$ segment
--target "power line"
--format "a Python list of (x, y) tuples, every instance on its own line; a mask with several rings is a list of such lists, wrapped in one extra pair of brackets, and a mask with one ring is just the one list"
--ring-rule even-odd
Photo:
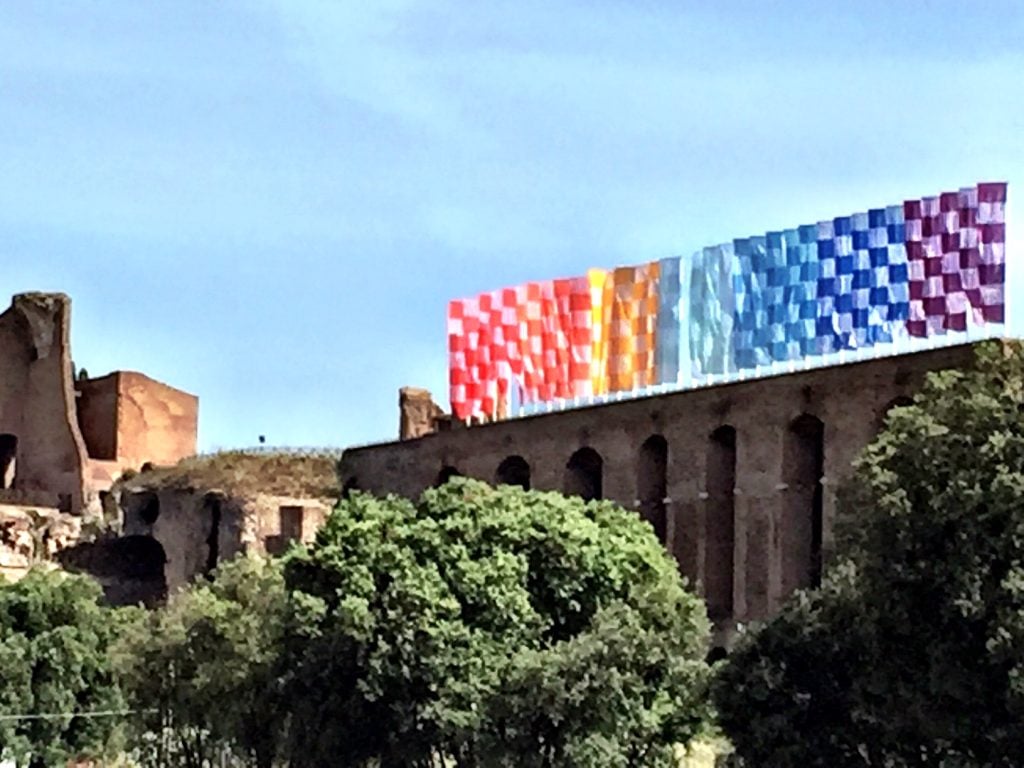
[(157, 709), (145, 709), (143, 710), (107, 710), (84, 712), (54, 713), (14, 714), (0, 714), (0, 720), (4, 721), (41, 720), (67, 718), (80, 718), (119, 717), (134, 714), (155, 713)]

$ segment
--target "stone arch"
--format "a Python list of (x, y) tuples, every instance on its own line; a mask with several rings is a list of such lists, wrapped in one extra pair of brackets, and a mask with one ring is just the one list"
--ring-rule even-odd
[(824, 437), (824, 423), (816, 417), (805, 413), (793, 420), (785, 434), (783, 456), (783, 479), (787, 489), (779, 537), (782, 547), (781, 556), (782, 594), (787, 595), (796, 589), (815, 586), (820, 583), (822, 567)]
[(440, 487), (446, 484), (452, 477), (461, 476), (461, 472), (456, 467), (449, 465), (444, 465), (439, 472), (433, 487)]
[(597, 451), (588, 447), (583, 447), (573, 453), (566, 465), (563, 488), (565, 494), (579, 496), (586, 501), (601, 499), (603, 495), (603, 459)]
[(666, 512), (667, 484), (668, 446), (667, 440), (661, 434), (654, 434), (647, 438), (641, 446), (637, 458), (637, 496), (641, 516), (651, 524), (657, 537), (663, 545), (666, 541)]
[(511, 455), (502, 460), (497, 468), (495, 476), (495, 484), (519, 486), (525, 490), (531, 490), (531, 469), (529, 464), (521, 455)]
[(715, 622), (732, 616), (733, 606), (735, 528), (736, 434), (736, 430), (730, 425), (724, 425), (717, 428), (710, 436), (707, 450), (705, 487), (707, 495), (705, 513), (706, 550), (704, 574), (704, 590), (709, 616)]
[(18, 439), (16, 435), (4, 432), (0, 437), (0, 490), (14, 488), (16, 476), (16, 464), (18, 444)]

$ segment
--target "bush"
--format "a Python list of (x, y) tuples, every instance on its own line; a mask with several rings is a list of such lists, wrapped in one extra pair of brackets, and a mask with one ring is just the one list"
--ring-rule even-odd
[(285, 580), (292, 593), (293, 619), (287, 642), (291, 674), (287, 686), (293, 721), (290, 750), (295, 765), (435, 766), (443, 756), (460, 766), (651, 766), (672, 764), (672, 746), (704, 731), (708, 720), (705, 655), (708, 627), (702, 603), (685, 589), (675, 564), (637, 515), (605, 502), (586, 504), (580, 500), (456, 478), (441, 488), (427, 491), (417, 503), (393, 497), (378, 499), (356, 492), (332, 515), (310, 549), (294, 553), (286, 563)]

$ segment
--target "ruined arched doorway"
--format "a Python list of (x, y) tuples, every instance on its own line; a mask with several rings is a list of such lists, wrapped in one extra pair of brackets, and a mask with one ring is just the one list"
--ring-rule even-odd
[(496, 485), (510, 485), (519, 486), (525, 490), (530, 490), (531, 484), (531, 472), (529, 463), (521, 456), (513, 455), (505, 458), (499, 465), (496, 471), (495, 478)]
[(666, 514), (668, 447), (667, 440), (661, 435), (657, 434), (649, 437), (641, 446), (637, 460), (637, 496), (641, 516), (651, 524), (659, 541), (665, 544), (667, 527)]
[(722, 425), (710, 435), (706, 460), (706, 546), (704, 588), (709, 617), (714, 621), (724, 620), (733, 614), (735, 523), (736, 432), (732, 426)]
[(823, 504), (824, 426), (821, 420), (809, 414), (802, 414), (793, 421), (786, 433), (783, 455), (783, 478), (786, 485), (784, 509), (779, 539), (781, 543), (781, 570), (783, 595), (800, 588), (816, 586), (820, 583), (822, 567)]
[(0, 490), (7, 489), (15, 488), (16, 466), (18, 439), (14, 434), (5, 433), (0, 435)]
[(565, 494), (579, 496), (586, 501), (601, 499), (603, 495), (603, 459), (597, 451), (588, 447), (584, 447), (573, 453), (566, 465), (563, 488)]

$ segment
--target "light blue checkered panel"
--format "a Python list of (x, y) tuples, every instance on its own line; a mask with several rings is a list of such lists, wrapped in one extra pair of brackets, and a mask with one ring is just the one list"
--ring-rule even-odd
[(820, 224), (818, 245), (821, 271), (818, 282), (819, 319), (818, 332), (828, 351), (863, 348), (892, 340), (895, 327), (902, 324), (908, 313), (908, 280), (901, 208), (894, 206), (888, 209), (876, 209)]
[(818, 315), (817, 283), (819, 272), (819, 264), (817, 243), (818, 229), (816, 225), (803, 225), (796, 229), (786, 230), (783, 234), (786, 256), (785, 288), (783, 298), (786, 343), (784, 353), (776, 358), (780, 360), (793, 360), (822, 353), (822, 346), (818, 337), (817, 321)]
[(657, 381), (662, 384), (677, 383), (680, 373), (681, 332), (682, 334), (680, 308), (682, 282), (681, 277), (681, 260), (678, 256), (659, 260), (659, 297), (657, 320), (657, 332), (655, 348)]
[(768, 258), (765, 237), (733, 240), (737, 271), (733, 276), (733, 291), (736, 301), (734, 335), (736, 367), (742, 369), (769, 364), (772, 335), (768, 317), (769, 296), (768, 273)]
[(739, 271), (732, 243), (704, 248), (693, 257), (690, 272), (688, 335), (692, 372), (696, 376), (734, 372), (734, 319), (736, 312), (737, 298), (734, 292), (734, 276)]

